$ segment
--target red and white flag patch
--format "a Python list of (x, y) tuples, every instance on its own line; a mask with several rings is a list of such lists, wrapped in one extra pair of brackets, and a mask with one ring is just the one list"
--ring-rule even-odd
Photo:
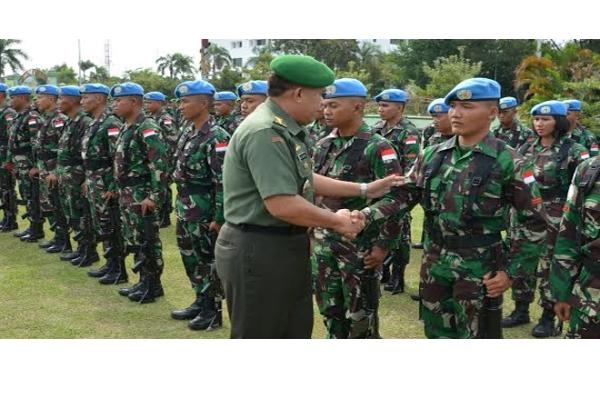
[(114, 136), (118, 135), (119, 131), (119, 128), (115, 127), (111, 127), (113, 128), (108, 128), (108, 130), (107, 131), (109, 136)]
[(391, 149), (385, 149), (381, 151), (381, 157), (384, 162), (388, 162), (397, 159), (397, 156), (394, 150), (390, 148)]
[(405, 144), (409, 145), (416, 144), (417, 142), (417, 136), (411, 135), (406, 137)]
[(589, 152), (585, 151), (582, 151), (580, 154), (582, 160), (588, 159), (590, 157)]
[(534, 206), (536, 206), (542, 203), (542, 198), (540, 197), (534, 197), (533, 199), (532, 197), (531, 204)]
[(151, 129), (146, 129), (142, 131), (143, 136), (144, 138), (148, 138), (149, 137), (157, 134), (157, 132), (153, 129), (149, 128)]
[(32, 118), (28, 120), (28, 125), (33, 125), (37, 124), (37, 120), (34, 118)]
[(168, 119), (165, 119), (164, 121), (165, 125), (170, 125), (172, 124), (172, 120)]
[(60, 128), (64, 126), (64, 121), (62, 120), (56, 120), (54, 123), (54, 127), (56, 128)]
[(217, 142), (215, 146), (215, 151), (218, 152), (224, 152), (227, 150), (228, 144), (227, 142)]
[(530, 184), (536, 181), (533, 173), (532, 171), (526, 171), (523, 175), (524, 182), (529, 185)]
[(591, 150), (593, 152), (598, 152), (599, 148), (599, 145), (595, 143), (593, 145), (592, 143)]
[(9, 122), (13, 120), (15, 118), (11, 115), (6, 115), (5, 120)]

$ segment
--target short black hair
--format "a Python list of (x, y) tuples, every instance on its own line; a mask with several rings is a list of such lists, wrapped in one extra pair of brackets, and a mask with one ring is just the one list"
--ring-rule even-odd
[(287, 91), (294, 88), (300, 86), (285, 79), (273, 73), (268, 80), (268, 96), (273, 97), (277, 97), (283, 95)]

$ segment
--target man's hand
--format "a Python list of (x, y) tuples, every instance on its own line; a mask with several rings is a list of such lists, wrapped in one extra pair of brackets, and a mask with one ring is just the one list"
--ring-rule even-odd
[(570, 319), (571, 309), (571, 305), (566, 302), (557, 302), (554, 306), (554, 311), (556, 314), (559, 320), (562, 322), (568, 321)]
[(366, 269), (376, 268), (383, 264), (385, 259), (389, 253), (389, 251), (381, 248), (376, 245), (374, 245), (367, 254), (364, 258), (364, 264)]
[(81, 190), (82, 196), (87, 197), (87, 186), (85, 180), (81, 185)]
[(389, 192), (391, 187), (398, 186), (404, 183), (404, 177), (401, 175), (391, 175), (386, 177), (372, 182), (368, 184), (367, 189), (367, 198), (379, 198), (383, 196)]
[(56, 175), (52, 173), (51, 173), (46, 177), (46, 181), (51, 188), (56, 187), (58, 184), (58, 179)]
[(39, 175), (39, 169), (34, 167), (30, 169), (28, 174), (30, 178), (34, 179), (33, 178)]
[(107, 200), (116, 199), (118, 196), (118, 194), (114, 192), (108, 191), (104, 191), (106, 192), (102, 192), (101, 196), (103, 200)]
[(490, 279), (491, 272), (486, 273), (483, 278), (483, 282), (486, 287), (487, 293), (487, 297), (494, 298), (499, 296), (511, 286), (512, 282), (508, 276), (505, 271), (498, 271), (494, 277)]
[(142, 215), (146, 215), (147, 213), (151, 213), (155, 210), (156, 206), (154, 202), (148, 198), (146, 198), (140, 203)]
[(365, 218), (363, 214), (358, 211), (351, 212), (346, 209), (341, 209), (336, 212), (337, 217), (338, 221), (336, 225), (333, 229), (348, 239), (354, 239), (360, 231), (364, 228), (365, 224)]
[(221, 225), (214, 221), (212, 221), (209, 225), (209, 231), (212, 231), (218, 234), (220, 230), (221, 226)]

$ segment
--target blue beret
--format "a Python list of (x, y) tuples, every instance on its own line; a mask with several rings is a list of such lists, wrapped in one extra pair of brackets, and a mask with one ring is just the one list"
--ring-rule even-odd
[(541, 115), (560, 116), (566, 116), (568, 111), (567, 106), (564, 102), (553, 100), (549, 101), (543, 102), (536, 105), (531, 109), (530, 114), (533, 116)]
[(186, 81), (181, 83), (176, 86), (174, 93), (177, 98), (194, 95), (208, 95), (213, 96), (216, 91), (213, 85), (208, 82), (201, 80), (197, 80), (195, 81)]
[(35, 91), (36, 94), (41, 94), (45, 95), (58, 96), (59, 94), (59, 89), (57, 86), (53, 85), (45, 84), (46, 85), (41, 85), (36, 88)]
[(499, 108), (502, 110), (513, 108), (515, 108), (518, 104), (517, 99), (513, 97), (504, 97), (500, 99), (499, 104)]
[(236, 94), (230, 91), (223, 91), (215, 93), (214, 98), (215, 101), (234, 101), (238, 99), (238, 98)]
[(164, 101), (166, 100), (166, 96), (162, 93), (158, 91), (152, 91), (154, 92), (149, 92), (144, 95), (144, 100), (155, 101)]
[(81, 94), (92, 94), (97, 93), (102, 94), (109, 95), (110, 91), (109, 87), (103, 84), (97, 83), (88, 83), (81, 85), (79, 89)]
[(463, 81), (454, 87), (445, 97), (444, 101), (447, 104), (454, 100), (470, 101), (493, 100), (501, 99), (501, 88), (497, 81), (485, 78), (472, 78)]
[(142, 86), (136, 83), (132, 82), (125, 82), (123, 83), (117, 84), (112, 87), (110, 91), (111, 98), (112, 97), (139, 96), (144, 96), (144, 90)]
[(267, 81), (250, 81), (242, 84), (238, 85), (237, 92), (239, 96), (246, 95), (262, 95), (267, 96), (268, 86)]
[(63, 96), (72, 96), (79, 97), (81, 96), (80, 89), (78, 86), (68, 85), (69, 86), (64, 86), (60, 87), (60, 95)]
[(341, 78), (334, 81), (332, 85), (326, 87), (323, 97), (326, 99), (342, 97), (367, 97), (367, 90), (363, 83), (356, 79), (352, 78)]
[(0, 93), (6, 93), (8, 89), (8, 86), (5, 84), (0, 82)]
[(562, 102), (568, 107), (568, 111), (581, 111), (581, 101), (576, 99), (569, 99)]
[(405, 103), (409, 100), (409, 96), (405, 91), (398, 89), (386, 89), (373, 98), (377, 102), (381, 101), (394, 102), (400, 102)]
[(24, 85), (20, 85), (18, 86), (14, 86), (9, 88), (7, 93), (11, 96), (20, 95), (24, 94), (31, 95), (32, 91), (30, 87)]
[(427, 110), (429, 114), (448, 113), (450, 107), (444, 102), (444, 98), (437, 98), (430, 103), (427, 109)]

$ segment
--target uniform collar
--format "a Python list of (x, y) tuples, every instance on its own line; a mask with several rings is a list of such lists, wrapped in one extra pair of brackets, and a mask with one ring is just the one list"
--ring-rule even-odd
[(285, 111), (269, 98), (264, 103), (266, 107), (282, 120), (283, 124), (282, 124), (277, 121), (274, 121), (287, 128), (289, 133), (295, 136), (302, 132), (303, 132), (303, 128), (285, 112)]
[[(493, 158), (498, 158), (498, 153), (495, 142), (497, 141), (489, 131), (485, 138), (473, 147), (472, 152), (480, 152)], [(460, 147), (458, 140), (458, 135), (454, 135), (454, 136), (440, 145), (437, 150), (438, 152), (454, 148)]]

